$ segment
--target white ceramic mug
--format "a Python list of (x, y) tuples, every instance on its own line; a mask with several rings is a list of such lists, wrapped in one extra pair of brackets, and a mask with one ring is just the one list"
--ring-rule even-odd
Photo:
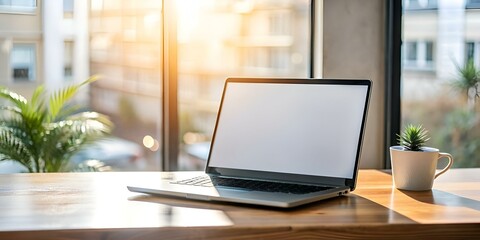
[[(451, 166), (453, 162), (453, 157), (448, 153), (441, 153), (438, 149), (426, 147), (421, 148), (424, 151), (405, 151), (402, 146), (390, 146), (390, 152), (393, 178), (395, 187), (403, 190), (420, 191), (429, 190), (432, 188), (434, 179), (447, 171)], [(436, 169), (438, 160), (445, 157), (449, 159), (447, 166), (436, 173)]]

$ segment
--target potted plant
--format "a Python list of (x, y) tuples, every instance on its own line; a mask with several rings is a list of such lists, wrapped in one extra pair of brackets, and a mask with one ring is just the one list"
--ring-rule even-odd
[(54, 92), (47, 99), (44, 86), (36, 87), (29, 102), (25, 97), (0, 86), (0, 98), (6, 99), (8, 104), (0, 106), (2, 113), (0, 117), (0, 161), (7, 160), (14, 161), (26, 168), (28, 172), (48, 172), (71, 171), (76, 169), (69, 161), (70, 157), (84, 147), (111, 132), (112, 124), (107, 116), (94, 112), (77, 112), (81, 109), (77, 105), (67, 104), (77, 92), (79, 88), (96, 80), (96, 77), (92, 77), (79, 84), (72, 85)]
[[(451, 155), (447, 153), (441, 153), (438, 149), (424, 146), (429, 139), (427, 130), (421, 125), (413, 125), (411, 124), (406, 126), (403, 132), (398, 137), (398, 139), (400, 146), (394, 146), (390, 147), (390, 151), (393, 177), (395, 187), (403, 190), (422, 191), (431, 189), (433, 185), (433, 180), (448, 170), (454, 161)], [(449, 162), (445, 168), (436, 173), (436, 170), (438, 159), (445, 157), (448, 158)]]

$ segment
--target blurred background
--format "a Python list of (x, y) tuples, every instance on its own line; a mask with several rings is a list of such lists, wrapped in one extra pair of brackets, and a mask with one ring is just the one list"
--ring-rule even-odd
[[(185, 170), (198, 170), (204, 168), (224, 81), (229, 76), (305, 77), (309, 74), (310, 1), (302, 0), (199, 0), (177, 0), (166, 3), (156, 0), (70, 0), (56, 1), (13, 0), (0, 2), (0, 39), (2, 46), (1, 58), (9, 64), (1, 70), (0, 83), (28, 97), (36, 86), (43, 83), (51, 90), (73, 82), (79, 82), (91, 75), (99, 74), (100, 80), (94, 83), (76, 99), (92, 110), (106, 114), (115, 122), (114, 136), (83, 151), (73, 158), (78, 162), (89, 159), (97, 159), (117, 170), (160, 170), (162, 165), (161, 153), (162, 113), (163, 61), (176, 61), (177, 70), (168, 74), (178, 83), (178, 137), (179, 141), (178, 168)], [(168, 45), (177, 51), (170, 51), (168, 56), (163, 52), (164, 36), (164, 21), (169, 21), (169, 31), (176, 35)], [(163, 13), (164, 5), (175, 11), (167, 20)]]
[[(107, 114), (115, 124), (113, 136), (82, 151), (72, 159), (77, 162), (93, 159), (100, 160), (116, 171), (149, 170), (161, 170), (166, 160), (162, 158), (164, 136), (163, 121), (170, 112), (164, 109), (164, 84), (175, 84), (176, 114), (172, 119), (179, 125), (173, 139), (178, 142), (178, 153), (173, 157), (179, 170), (201, 170), (205, 165), (224, 81), (228, 76), (309, 77), (313, 63), (311, 45), (312, 23), (321, 24), (322, 12), (312, 8), (312, 0), (52, 0), (0, 0), (0, 84), (29, 97), (37, 85), (42, 84), (51, 90), (76, 82), (80, 82), (92, 75), (99, 75), (100, 79), (81, 92), (75, 100), (91, 110)], [(461, 88), (455, 82), (462, 82), (462, 70), (470, 63), (478, 69), (480, 65), (480, 0), (403, 0), (402, 59), (401, 97), (402, 101), (402, 125), (421, 122), (430, 132), (432, 139), (429, 144), (455, 156), (455, 167), (480, 167), (480, 148), (479, 105), (473, 86)], [(322, 33), (317, 31), (317, 42), (322, 38)], [(313, 9), (316, 16), (315, 20), (311, 14)], [(166, 65), (173, 66), (164, 72)]]

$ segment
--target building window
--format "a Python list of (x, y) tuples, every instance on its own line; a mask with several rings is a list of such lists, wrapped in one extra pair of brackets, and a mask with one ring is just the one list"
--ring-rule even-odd
[(470, 61), (474, 61), (473, 62), (477, 68), (480, 68), (480, 42), (467, 42), (465, 46), (465, 60), (466, 62)]
[(429, 62), (433, 62), (434, 56), (433, 46), (433, 42), (427, 42), (425, 43), (426, 47), (426, 61)]
[(31, 13), (35, 12), (37, 5), (37, 1), (35, 0), (0, 0), (0, 12), (7, 13)]
[(417, 59), (417, 43), (415, 42), (405, 42), (405, 57), (407, 61), (416, 61)]
[(405, 10), (434, 10), (438, 8), (438, 5), (437, 0), (403, 0), (403, 5)]
[(73, 49), (74, 45), (73, 41), (65, 41), (64, 44), (64, 76), (66, 80), (68, 80), (72, 78), (73, 74)]
[(403, 64), (405, 69), (416, 70), (432, 70), (434, 67), (434, 45), (432, 41), (406, 41), (404, 44), (404, 48), (403, 52), (404, 56)]
[(473, 9), (480, 8), (480, 0), (468, 0), (466, 4), (466, 8), (469, 9)]
[(67, 18), (72, 18), (74, 13), (74, 0), (63, 0), (63, 7), (64, 17)]
[(34, 44), (14, 44), (12, 48), (11, 55), (11, 61), (12, 77), (14, 81), (34, 81), (36, 76), (35, 77), (36, 65), (36, 49)]

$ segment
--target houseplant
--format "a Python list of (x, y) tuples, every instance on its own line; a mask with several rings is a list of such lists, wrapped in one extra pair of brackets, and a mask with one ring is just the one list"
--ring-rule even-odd
[(71, 171), (75, 169), (69, 161), (71, 156), (87, 145), (111, 132), (112, 124), (106, 116), (95, 112), (79, 112), (80, 106), (68, 103), (81, 87), (95, 81), (97, 77), (92, 77), (79, 84), (75, 84), (56, 91), (48, 96), (43, 85), (37, 87), (29, 101), (24, 97), (4, 87), (0, 87), (0, 98), (6, 99), (9, 104), (0, 106), (1, 113), (0, 118), (0, 161), (7, 160), (15, 161), (25, 167), (28, 172), (48, 172)]
[[(429, 139), (427, 130), (420, 125), (410, 125), (412, 124), (406, 126), (403, 132), (398, 137), (398, 139), (400, 146), (394, 146), (390, 147), (390, 151), (393, 177), (395, 187), (403, 190), (422, 191), (431, 189), (433, 185), (433, 180), (448, 170), (454, 161), (451, 155), (447, 153), (442, 153), (437, 149), (429, 147), (425, 147), (425, 144)], [(439, 159), (444, 157), (448, 158), (449, 162), (445, 168), (436, 173), (436, 167)]]

